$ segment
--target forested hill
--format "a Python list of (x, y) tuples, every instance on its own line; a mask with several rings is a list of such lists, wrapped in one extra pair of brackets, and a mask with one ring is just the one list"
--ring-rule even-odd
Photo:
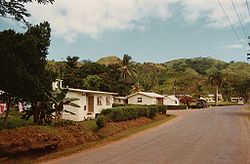
[(242, 96), (248, 98), (250, 90), (250, 64), (243, 62), (231, 62), (229, 63), (211, 58), (202, 58), (202, 57), (187, 59), (181, 59), (169, 61), (162, 63), (153, 63), (149, 62), (141, 63), (132, 60), (131, 56), (125, 55), (123, 59), (113, 56), (102, 58), (96, 62), (86, 61), (80, 61), (78, 57), (68, 57), (66, 61), (59, 62), (51, 61), (48, 62), (47, 68), (56, 73), (58, 77), (63, 79), (65, 86), (80, 88), (84, 89), (99, 90), (117, 92), (122, 95), (126, 95), (136, 91), (151, 91), (159, 93), (173, 94), (176, 87), (176, 94), (189, 94), (195, 96), (205, 96), (210, 93), (214, 93), (215, 91), (214, 87), (215, 83), (211, 78), (213, 74), (220, 75), (222, 80), (219, 86), (220, 93), (223, 93), (224, 98), (228, 98), (232, 96)]

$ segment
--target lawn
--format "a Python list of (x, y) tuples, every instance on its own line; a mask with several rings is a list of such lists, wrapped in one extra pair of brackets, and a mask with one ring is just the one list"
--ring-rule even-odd
[(92, 119), (94, 120), (83, 121), (79, 123), (81, 124), (86, 127), (86, 128), (90, 130), (95, 130), (93, 131), (98, 130), (98, 127), (96, 123), (96, 119)]
[[(21, 127), (27, 126), (32, 124), (33, 123), (33, 119), (31, 118), (27, 121), (21, 118), (23, 114), (17, 111), (13, 110), (12, 110), (9, 115), (8, 119), (7, 120), (7, 125), (6, 129), (11, 129)], [(2, 125), (4, 120), (4, 119), (2, 116), (0, 119), (0, 125)]]

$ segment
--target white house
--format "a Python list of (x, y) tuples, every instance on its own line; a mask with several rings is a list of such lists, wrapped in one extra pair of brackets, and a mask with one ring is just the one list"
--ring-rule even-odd
[[(215, 94), (208, 94), (208, 96), (206, 98), (207, 102), (215, 102)], [(223, 99), (222, 94), (218, 94), (218, 101), (223, 101)]]
[(178, 98), (174, 95), (165, 95), (165, 97), (163, 101), (164, 106), (165, 105), (174, 106), (179, 106), (180, 103)]
[(231, 102), (240, 104), (244, 104), (244, 99), (241, 97), (231, 97), (230, 101), (231, 99)]
[(165, 96), (151, 92), (138, 92), (133, 94), (132, 94), (128, 96), (127, 97), (128, 104), (145, 105), (163, 105), (163, 101), (164, 97)]
[(98, 114), (104, 109), (111, 108), (114, 101), (113, 98), (114, 95), (118, 95), (115, 93), (105, 92), (99, 91), (95, 91), (78, 89), (68, 88), (69, 89), (67, 94), (66, 97), (71, 98), (76, 98), (80, 99), (74, 102), (80, 106), (80, 108), (66, 105), (65, 104), (64, 109), (73, 113), (74, 113), (74, 115), (70, 113), (64, 112), (62, 116), (63, 119), (71, 120), (76, 121), (82, 121), (89, 118), (95, 118), (97, 114)]

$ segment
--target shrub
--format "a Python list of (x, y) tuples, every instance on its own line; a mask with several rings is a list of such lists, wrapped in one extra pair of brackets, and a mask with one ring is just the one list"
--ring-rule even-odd
[(125, 121), (135, 119), (141, 117), (146, 117), (151, 118), (155, 117), (157, 113), (164, 114), (166, 113), (166, 106), (159, 106), (153, 105), (149, 106), (143, 105), (131, 105), (127, 106), (119, 106), (107, 109), (102, 111), (101, 114), (105, 116), (108, 121), (116, 121), (114, 122), (121, 121)]
[(98, 115), (96, 122), (97, 125), (99, 129), (103, 128), (105, 124), (105, 116), (100, 114), (101, 115)]
[(159, 106), (159, 113), (164, 114), (166, 114), (167, 110), (167, 106), (161, 105), (163, 106)]
[(149, 118), (154, 118), (156, 116), (157, 112), (158, 111), (154, 108), (151, 108), (153, 109), (150, 109), (149, 114)]

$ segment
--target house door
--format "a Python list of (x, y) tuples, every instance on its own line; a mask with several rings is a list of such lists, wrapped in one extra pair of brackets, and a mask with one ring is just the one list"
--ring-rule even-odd
[(157, 97), (158, 105), (163, 105), (163, 98), (158, 98)]
[(88, 97), (88, 112), (94, 112), (94, 97), (92, 96), (90, 97)]

